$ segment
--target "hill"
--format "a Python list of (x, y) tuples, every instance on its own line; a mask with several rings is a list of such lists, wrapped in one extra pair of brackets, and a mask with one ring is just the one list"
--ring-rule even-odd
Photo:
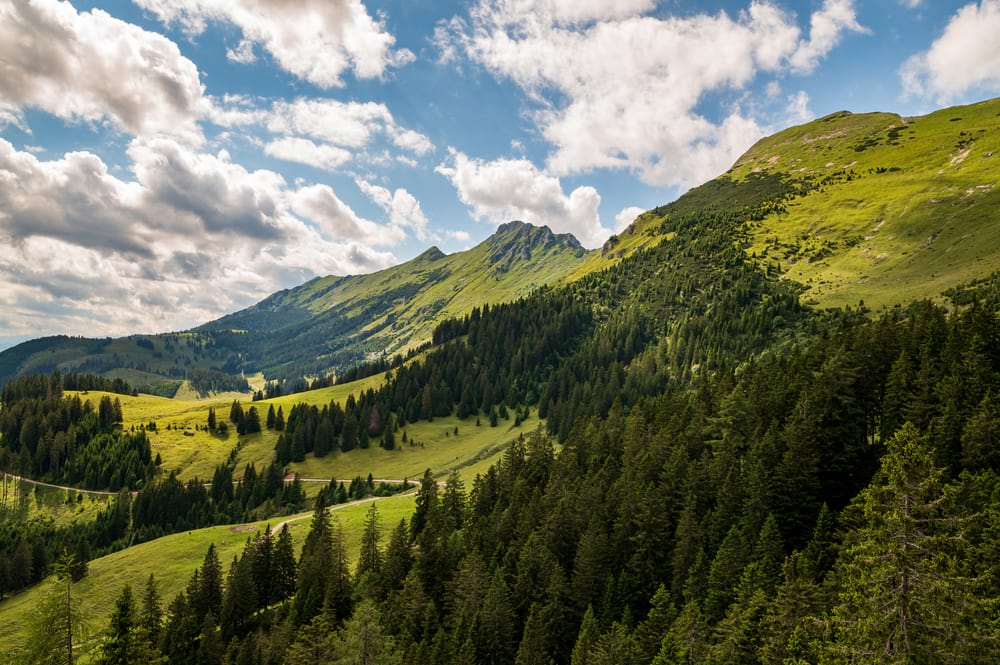
[(313, 375), (333, 369), (348, 367), (367, 359), (399, 353), (430, 340), (432, 330), (439, 321), (468, 314), (475, 306), (511, 301), (562, 277), (580, 263), (587, 252), (571, 234), (554, 234), (550, 229), (515, 221), (501, 225), (494, 234), (470, 250), (446, 256), (435, 246), (408, 262), (366, 275), (318, 278), (296, 288), (279, 292), (250, 308), (229, 315), (194, 329), (204, 333), (247, 333), (245, 349), (267, 376)]
[(1000, 98), (967, 106), (947, 108), (921, 117), (906, 118), (890, 113), (835, 113), (760, 140), (722, 176), (691, 191), (672, 204), (644, 214), (626, 231), (610, 240), (574, 273), (577, 277), (613, 263), (670, 237), (662, 232), (664, 218), (709, 209), (748, 209), (770, 193), (781, 192), (782, 202), (755, 219), (746, 214), (733, 242), (740, 242), (749, 256), (762, 266), (801, 286), (801, 301), (821, 307), (852, 306), (863, 300), (869, 307), (891, 306), (922, 298), (936, 298), (949, 289), (984, 278), (1000, 269), (1000, 150)]
[[(996, 433), (1000, 427), (1000, 291), (993, 280), (971, 286), (972, 298), (945, 308), (884, 284), (875, 292), (902, 305), (874, 314), (868, 308), (811, 306), (809, 275), (793, 280), (792, 268), (849, 255), (857, 245), (835, 245), (817, 261), (771, 256), (756, 241), (814, 203), (868, 180), (871, 199), (897, 200), (903, 184), (877, 179), (910, 167), (925, 187), (936, 186), (916, 149), (901, 164), (853, 171), (857, 164), (826, 173), (829, 157), (808, 153), (821, 140), (832, 140), (831, 156), (898, 148), (871, 135), (889, 117), (836, 115), (757, 146), (728, 173), (643, 216), (624, 234), (579, 264), (563, 284), (438, 325), (432, 346), (342, 405), (290, 407), (273, 451), (280, 463), (305, 473), (395, 467), (404, 474), (413, 467), (398, 445), (418, 439), (421, 459), (446, 469), (480, 470), (464, 444), (486, 451), (484, 416), (500, 429), (504, 410), (522, 424), (525, 408), (545, 426), (512, 441), (493, 466), (470, 482), (438, 487), (431, 472), (422, 479), (408, 525), (387, 549), (367, 548), (367, 563), (353, 581), (327, 574), (336, 551), (319, 536), (301, 552), (297, 597), (270, 615), (245, 615), (236, 623), (201, 611), (205, 585), (192, 589), (196, 603), (171, 609), (162, 649), (172, 660), (191, 661), (190, 646), (229, 629), (231, 663), (275, 647), (270, 662), (296, 662), (303, 648), (317, 648), (316, 660), (335, 661), (339, 647), (316, 638), (323, 620), (342, 621), (345, 645), (376, 636), (399, 662), (511, 662), (758, 663), (795, 662), (1000, 662), (1000, 624), (996, 623), (1000, 481)], [(945, 263), (946, 281), (914, 284), (928, 296), (980, 274)], [(26, 462), (40, 430), (20, 423), (7, 429)], [(154, 485), (133, 506), (133, 527), (147, 528)], [(271, 455), (263, 433), (237, 452), (245, 459)], [(969, 228), (985, 229), (991, 210), (973, 201)], [(246, 600), (235, 577), (223, 591), (232, 608)], [(222, 507), (232, 480), (222, 473), (212, 489)], [(10, 550), (14, 561), (29, 561), (27, 538)], [(814, 137), (823, 122), (839, 126), (830, 139)]]
[(434, 326), (443, 320), (464, 315), (477, 306), (514, 300), (571, 272), (584, 260), (586, 253), (575, 237), (517, 221), (504, 224), (491, 236), (474, 248), (447, 256), (435, 247), (404, 263), (369, 275), (319, 277), (301, 286), (273, 294), (256, 305), (185, 332), (100, 339), (57, 336), (32, 340), (0, 352), (0, 384), (17, 375), (63, 371), (83, 372), (123, 378), (142, 391), (172, 397), (185, 382), (200, 394), (251, 390), (244, 377), (262, 372), (267, 379), (318, 376), (352, 367), (368, 359), (404, 352), (430, 339)]

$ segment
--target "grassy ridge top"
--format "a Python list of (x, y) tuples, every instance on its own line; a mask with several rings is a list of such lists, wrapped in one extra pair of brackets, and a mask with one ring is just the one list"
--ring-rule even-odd
[(743, 237), (735, 238), (761, 266), (803, 286), (803, 301), (821, 307), (855, 306), (860, 300), (875, 308), (926, 298), (936, 298), (949, 288), (988, 276), (1000, 269), (1000, 98), (971, 105), (944, 109), (921, 117), (907, 118), (888, 113), (835, 113), (806, 124), (787, 129), (756, 143), (722, 176), (692, 190), (673, 203), (642, 215), (627, 231), (609, 240), (599, 255), (592, 256), (572, 277), (609, 265), (641, 249), (670, 239), (660, 233), (661, 222), (667, 216), (693, 214), (706, 209), (735, 209), (752, 205), (768, 190), (795, 191), (762, 220), (746, 220)]
[(244, 331), (267, 336), (261, 348), (260, 366), (272, 374), (298, 362), (305, 348), (314, 353), (310, 363), (317, 371), (325, 365), (334, 368), (354, 364), (368, 355), (395, 354), (429, 340), (434, 327), (444, 319), (463, 316), (477, 306), (512, 301), (544, 285), (555, 282), (582, 263), (587, 253), (573, 236), (519, 222), (511, 222), (500, 226), (495, 234), (469, 250), (446, 255), (434, 246), (410, 261), (371, 274), (317, 278), (301, 286), (274, 294), (258, 304), (199, 327), (199, 331)]

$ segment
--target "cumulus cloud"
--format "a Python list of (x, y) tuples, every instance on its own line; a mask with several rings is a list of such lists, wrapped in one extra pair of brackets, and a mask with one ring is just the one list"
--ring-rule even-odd
[(405, 234), (396, 227), (386, 228), (361, 217), (338, 197), (329, 186), (321, 184), (302, 188), (296, 192), (293, 198), (293, 208), (299, 213), (320, 223), (321, 227), (335, 237), (368, 242), (374, 245), (396, 244), (405, 238)]
[[(278, 138), (269, 142), (265, 149), (267, 154), (281, 159), (307, 164), (331, 171), (358, 157), (377, 159), (377, 155), (365, 152), (391, 145), (412, 155), (423, 156), (435, 149), (428, 136), (399, 124), (385, 104), (373, 102), (347, 102), (326, 98), (304, 98), (274, 101), (269, 108), (242, 97), (223, 98), (213, 109), (212, 120), (221, 126), (229, 128), (259, 126)], [(402, 154), (395, 159), (412, 165), (416, 162)]]
[(753, 2), (735, 18), (724, 13), (662, 18), (646, 15), (652, 3), (572, 3), (559, 0), (482, 0), (470, 10), (469, 18), (441, 23), (434, 39), (444, 54), (458, 49), (498, 77), (512, 80), (538, 104), (533, 118), (552, 147), (546, 169), (559, 176), (605, 168), (625, 168), (636, 171), (646, 183), (691, 186), (727, 168), (763, 131), (755, 119), (734, 106), (721, 120), (711, 121), (697, 110), (707, 93), (744, 90), (760, 72), (808, 72), (835, 46), (844, 32), (864, 30), (856, 20), (852, 0), (827, 0), (811, 17), (808, 37), (804, 37), (793, 16), (768, 2)]
[(788, 96), (785, 112), (785, 124), (801, 124), (809, 121), (813, 119), (814, 115), (809, 107), (810, 98), (806, 92), (801, 90), (796, 93)]
[(825, 0), (822, 8), (811, 16), (809, 40), (802, 40), (790, 59), (793, 71), (800, 73), (808, 73), (813, 71), (824, 56), (836, 46), (844, 32), (866, 33), (869, 31), (859, 24), (856, 18), (852, 0)]
[[(134, 178), (119, 179), (97, 155), (78, 151), (47, 162), (0, 139), (0, 245), (0, 279), (6, 285), (0, 301), (5, 313), (5, 330), (11, 334), (57, 328), (72, 334), (115, 334), (145, 330), (182, 329), (248, 305), (278, 289), (296, 285), (315, 275), (370, 272), (397, 262), (391, 253), (375, 249), (401, 239), (399, 230), (360, 218), (325, 185), (292, 189), (279, 174), (264, 170), (252, 171), (229, 161), (225, 153), (214, 155), (196, 151), (176, 139), (157, 137), (134, 139), (127, 150)], [(37, 326), (37, 316), (49, 317), (45, 326)]]
[(398, 188), (392, 192), (386, 188), (358, 178), (355, 181), (359, 189), (377, 205), (389, 214), (389, 224), (395, 229), (410, 228), (419, 240), (426, 241), (430, 239), (427, 229), (428, 221), (421, 208), (419, 201), (409, 192), (403, 188)]
[(606, 240), (611, 231), (601, 225), (598, 210), (602, 198), (592, 186), (579, 186), (566, 196), (559, 178), (540, 172), (528, 159), (502, 159), (487, 161), (471, 158), (458, 151), (450, 150), (449, 159), (437, 167), (436, 171), (449, 179), (457, 191), (461, 201), (471, 208), (475, 218), (497, 224), (516, 219), (540, 225), (548, 225), (553, 231), (573, 233), (586, 247), (597, 247)]
[(204, 31), (208, 22), (221, 22), (235, 25), (243, 33), (243, 41), (233, 54), (238, 57), (251, 53), (249, 44), (258, 44), (268, 51), (281, 68), (299, 78), (324, 88), (344, 86), (343, 73), (350, 70), (358, 79), (382, 78), (388, 68), (405, 65), (415, 58), (408, 49), (394, 50), (395, 37), (386, 31), (382, 24), (374, 19), (360, 0), (199, 0), (135, 0), (137, 4), (154, 14), (164, 23), (179, 23), (188, 32), (195, 35)]
[(625, 207), (616, 215), (615, 220), (614, 229), (615, 233), (619, 233), (623, 231), (635, 221), (636, 217), (645, 212), (644, 208), (633, 206)]
[(318, 144), (308, 139), (297, 137), (286, 137), (269, 142), (265, 147), (265, 154), (287, 161), (305, 164), (321, 169), (332, 171), (349, 161), (352, 156), (348, 150), (327, 144)]
[(0, 60), (3, 64), (3, 74), (0, 78), (0, 121), (10, 122), (2, 108), (36, 107), (69, 122), (107, 122), (132, 134), (167, 133), (198, 140), (202, 136), (196, 121), (206, 114), (209, 106), (195, 65), (181, 54), (176, 45), (166, 38), (115, 18), (98, 9), (80, 13), (71, 5), (53, 0), (0, 0)]
[(450, 230), (444, 232), (445, 236), (456, 241), (468, 244), (471, 240), (471, 236), (468, 232), (461, 230)]
[(978, 4), (967, 4), (951, 18), (942, 35), (934, 41), (928, 50), (910, 57), (899, 71), (907, 95), (932, 96), (944, 104), (973, 90), (986, 89), (993, 91), (1000, 89), (1000, 41), (997, 37), (1000, 32), (1000, 0), (983, 0)]

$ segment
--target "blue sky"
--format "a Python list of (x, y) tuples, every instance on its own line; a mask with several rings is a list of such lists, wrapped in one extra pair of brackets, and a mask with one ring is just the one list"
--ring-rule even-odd
[(318, 275), (370, 272), (413, 257), (434, 243), (448, 253), (474, 245), (505, 220), (520, 219), (574, 234), (588, 247), (597, 247), (644, 209), (660, 205), (725, 170), (752, 142), (773, 131), (839, 110), (890, 111), (911, 115), (1000, 95), (1000, 1), (858, 0), (687, 2), (680, 0), (473, 0), (448, 3), (423, 0), (0, 0), (0, 280), (0, 346), (50, 333), (99, 336), (186, 329)]

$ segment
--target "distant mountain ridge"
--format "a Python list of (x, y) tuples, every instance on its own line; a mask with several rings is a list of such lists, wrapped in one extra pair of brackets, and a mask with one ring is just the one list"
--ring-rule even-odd
[(676, 238), (677, 221), (719, 210), (736, 222), (731, 240), (759, 269), (795, 284), (802, 303), (818, 307), (866, 306), (877, 309), (924, 298), (941, 299), (956, 289), (1000, 273), (1000, 98), (911, 118), (889, 113), (835, 113), (759, 140), (724, 174), (645, 214), (597, 251), (586, 252), (574, 237), (521, 222), (508, 222), (476, 247), (447, 256), (434, 246), (408, 262), (368, 275), (320, 277), (184, 333), (105, 340), (84, 340), (61, 337), (30, 341), (0, 353), (0, 382), (17, 374), (63, 370), (119, 376), (138, 386), (180, 382), (197, 369), (236, 377), (262, 372), (267, 378), (318, 376), (352, 367), (359, 362), (407, 351), (429, 337), (439, 321), (463, 315), (477, 306), (514, 300), (544, 285), (567, 284)]
[(579, 266), (588, 254), (575, 237), (518, 220), (500, 225), (495, 233), (474, 248), (448, 255), (433, 246), (411, 260), (371, 274), (318, 277), (299, 286), (274, 293), (258, 303), (185, 332), (100, 340), (91, 340), (61, 336), (32, 340), (0, 353), (0, 383), (18, 374), (54, 371), (84, 371), (124, 377), (135, 385), (168, 393), (195, 368), (230, 375), (264, 373), (267, 378), (295, 378), (341, 371), (364, 361), (401, 352), (430, 339), (434, 327), (439, 321), (469, 313), (474, 307), (513, 300), (547, 284), (554, 283)]

